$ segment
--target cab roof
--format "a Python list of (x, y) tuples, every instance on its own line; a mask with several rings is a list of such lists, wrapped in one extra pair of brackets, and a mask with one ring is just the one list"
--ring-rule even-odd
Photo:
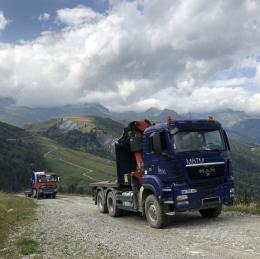
[(156, 124), (146, 129), (144, 133), (147, 134), (163, 130), (171, 130), (175, 128), (179, 129), (180, 130), (218, 130), (222, 128), (221, 124), (218, 121), (214, 120), (172, 120), (172, 121), (161, 123)]

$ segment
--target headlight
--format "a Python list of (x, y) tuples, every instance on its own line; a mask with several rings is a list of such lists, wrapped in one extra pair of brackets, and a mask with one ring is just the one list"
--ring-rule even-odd
[(232, 188), (230, 190), (230, 198), (235, 198), (235, 190), (236, 189)]

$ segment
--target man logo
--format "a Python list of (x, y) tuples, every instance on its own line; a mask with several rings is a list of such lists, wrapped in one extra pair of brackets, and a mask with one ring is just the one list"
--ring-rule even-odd
[(208, 177), (212, 174), (216, 172), (216, 171), (215, 167), (210, 167), (212, 168), (203, 168), (199, 170), (199, 173), (203, 175), (206, 175)]
[(204, 158), (189, 158), (191, 159), (186, 159), (187, 165), (196, 164), (202, 164), (206, 161), (205, 160)]

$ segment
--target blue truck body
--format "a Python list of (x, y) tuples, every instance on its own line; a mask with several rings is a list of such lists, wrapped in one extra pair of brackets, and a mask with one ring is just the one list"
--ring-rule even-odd
[[(230, 155), (230, 148), (227, 135), (220, 123), (211, 119), (209, 120), (183, 120), (171, 121), (150, 126), (144, 132), (142, 136), (137, 138), (139, 142), (139, 149), (142, 150), (143, 162), (143, 175), (140, 183), (136, 184), (129, 174), (135, 170), (136, 165), (135, 158), (129, 144), (116, 143), (117, 183), (105, 182), (96, 183), (92, 184), (93, 196), (95, 201), (98, 205), (101, 212), (109, 212), (110, 215), (115, 216), (120, 215), (119, 211), (124, 210), (139, 211), (146, 215), (149, 224), (153, 227), (161, 227), (165, 225), (166, 217), (157, 214), (172, 215), (177, 211), (198, 210), (204, 216), (212, 217), (220, 214), (222, 204), (232, 205), (234, 198), (234, 179), (232, 169), (232, 161)], [(110, 213), (109, 209), (111, 204), (116, 213)]]

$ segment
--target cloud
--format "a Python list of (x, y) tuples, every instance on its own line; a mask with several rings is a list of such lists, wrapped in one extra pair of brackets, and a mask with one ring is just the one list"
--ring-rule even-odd
[[(16, 44), (0, 44), (0, 69), (1, 95), (14, 96), (18, 104), (34, 106), (46, 106), (80, 102), (99, 102), (114, 110), (138, 109), (143, 110), (152, 106), (160, 108), (168, 107), (181, 111), (211, 109), (217, 109), (226, 107), (260, 113), (260, 109), (255, 102), (259, 99), (257, 84), (260, 72), (252, 79), (248, 79), (246, 75), (227, 79), (212, 80), (216, 74), (220, 74), (238, 65), (245, 67), (256, 67), (259, 71), (257, 62), (252, 62), (259, 55), (260, 25), (260, 2), (251, 0), (217, 1), (188, 0), (184, 1), (172, 0), (138, 0), (130, 2), (122, 1), (111, 1), (108, 9), (103, 14), (82, 5), (58, 10), (55, 18), (56, 30), (43, 32), (37, 39)], [(254, 90), (248, 88), (248, 84), (253, 85)]]
[(69, 8), (61, 9), (57, 11), (56, 22), (68, 26), (77, 26), (87, 24), (91, 22), (95, 22), (103, 17), (103, 15), (94, 11), (90, 8), (86, 7), (82, 5), (78, 5), (77, 7), (73, 8)]
[(256, 66), (256, 70), (255, 81), (257, 86), (260, 87), (260, 63), (257, 63)]
[(45, 12), (46, 13), (43, 13), (38, 16), (38, 20), (41, 22), (48, 21), (51, 19), (51, 15), (49, 13)]
[(4, 15), (3, 11), (0, 10), (0, 31), (4, 30), (6, 27), (10, 22), (11, 21), (7, 19)]

